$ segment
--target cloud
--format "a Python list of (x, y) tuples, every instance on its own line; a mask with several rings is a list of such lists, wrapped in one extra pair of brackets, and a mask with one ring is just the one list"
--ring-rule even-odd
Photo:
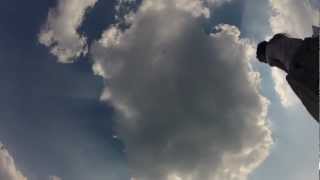
[[(319, 10), (311, 5), (309, 1), (293, 0), (269, 0), (270, 4), (272, 8), (272, 15), (269, 20), (272, 32), (272, 34), (280, 33), (282, 32), (287, 33), (293, 37), (304, 38), (312, 35), (312, 25), (319, 25)], [(285, 79), (285, 74), (278, 70), (272, 69), (272, 76), (275, 83), (275, 89), (280, 98), (281, 102), (284, 107), (288, 107), (296, 105), (299, 102), (296, 96), (291, 89)]]
[(56, 8), (50, 10), (48, 16), (47, 21), (44, 26), (43, 26), (39, 35), (39, 42), (44, 45), (51, 49), (51, 53), (57, 56), (59, 61), (63, 63), (70, 63), (76, 58), (80, 57), (82, 54), (86, 54), (88, 50), (87, 51), (86, 37), (80, 35), (77, 31), (82, 22), (87, 9), (93, 7), (98, 0), (59, 0)]
[[(0, 180), (28, 180), (28, 178), (24, 176), (20, 170), (18, 169), (17, 168), (15, 162), (13, 158), (5, 147), (0, 143)], [(60, 177), (56, 176), (49, 176), (48, 179), (51, 180), (62, 180)]]
[(220, 6), (225, 3), (229, 3), (234, 0), (204, 0), (211, 6), (216, 6), (214, 7)]
[(273, 33), (285, 32), (295, 37), (303, 38), (307, 36), (312, 36), (312, 25), (319, 23), (319, 18), (317, 15), (317, 11), (314, 6), (313, 8), (309, 1), (293, 0), (269, 0), (271, 5), (273, 14), (270, 18), (270, 23)]
[(142, 180), (243, 180), (247, 179), (247, 175), (260, 165), (267, 157), (272, 143), (271, 134), (266, 121), (268, 101), (259, 94), (259, 74), (250, 68), (250, 60), (252, 56), (253, 48), (247, 40), (239, 38), (240, 32), (236, 27), (228, 25), (220, 25), (216, 27), (216, 33), (207, 35), (202, 28), (203, 17), (206, 17), (205, 8), (199, 0), (145, 0), (132, 20), (130, 28), (124, 31), (119, 29), (117, 25), (112, 26), (105, 31), (100, 40), (93, 44), (91, 55), (95, 63), (94, 70), (105, 78), (106, 86), (102, 98), (115, 107), (115, 116), (117, 136), (124, 142), (133, 180)]
[(60, 177), (56, 176), (49, 176), (49, 180), (62, 180)]
[(18, 170), (16, 166), (13, 158), (9, 153), (3, 146), (0, 142), (0, 179), (3, 180), (27, 180), (27, 178)]
[(285, 77), (286, 75), (283, 71), (276, 68), (272, 68), (271, 73), (275, 85), (275, 89), (280, 99), (281, 103), (284, 107), (290, 107), (295, 105), (299, 102), (297, 97), (294, 93), (290, 86), (288, 84)]

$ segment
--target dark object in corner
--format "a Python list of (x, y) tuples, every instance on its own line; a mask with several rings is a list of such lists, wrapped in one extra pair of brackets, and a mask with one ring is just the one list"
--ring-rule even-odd
[(257, 58), (261, 63), (265, 63), (272, 67), (276, 67), (282, 70), (287, 73), (286, 79), (289, 84), (295, 93), (299, 98), (308, 111), (319, 124), (319, 35), (320, 27), (313, 27), (314, 33), (312, 37), (305, 38), (304, 40), (290, 37), (284, 34), (277, 34), (269, 41), (264, 41), (258, 44), (257, 51)]
[(319, 36), (315, 37), (309, 38), (304, 39), (303, 43), (297, 52), (294, 57), (296, 57), (291, 61), (290, 69), (286, 78), (291, 87), (296, 94), (302, 102), (310, 114), (314, 117), (317, 122), (319, 122)]

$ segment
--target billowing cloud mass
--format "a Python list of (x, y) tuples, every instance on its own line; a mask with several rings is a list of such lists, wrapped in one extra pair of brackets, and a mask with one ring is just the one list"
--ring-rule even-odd
[(87, 47), (86, 38), (78, 33), (77, 30), (81, 24), (84, 16), (87, 9), (94, 6), (97, 0), (58, 0), (58, 4), (56, 8), (50, 10), (47, 21), (44, 26), (43, 26), (39, 35), (39, 42), (43, 44), (51, 49), (51, 53), (57, 56), (60, 62), (66, 63), (71, 62), (76, 58), (82, 55), (87, 53)]
[(259, 94), (259, 74), (251, 70), (249, 61), (254, 51), (247, 40), (239, 38), (240, 32), (236, 27), (228, 25), (218, 25), (214, 34), (207, 35), (202, 28), (203, 21), (207, 11), (199, 0), (145, 0), (131, 21), (131, 27), (123, 32), (117, 25), (109, 27), (103, 34), (101, 39), (92, 46), (91, 54), (95, 63), (94, 68), (95, 72), (106, 78), (106, 86), (102, 98), (115, 107), (116, 112), (115, 116), (117, 136), (124, 142), (133, 180), (246, 180), (248, 174), (261, 164), (269, 154), (269, 149), (272, 143), (271, 134), (266, 122), (267, 100)]
[[(284, 32), (294, 37), (300, 38), (304, 38), (312, 35), (312, 25), (319, 25), (319, 10), (312, 7), (309, 1), (297, 0), (269, 0), (272, 8), (273, 14), (270, 18), (270, 23), (273, 34)], [(289, 86), (285, 79), (285, 74), (279, 70), (274, 68), (272, 71), (272, 76), (274, 80), (275, 84), (275, 89), (279, 96), (283, 105), (287, 107), (294, 105), (299, 102), (297, 98)]]
[(27, 180), (27, 178), (18, 170), (16, 166), (13, 158), (9, 153), (3, 146), (0, 142), (0, 179), (3, 180)]

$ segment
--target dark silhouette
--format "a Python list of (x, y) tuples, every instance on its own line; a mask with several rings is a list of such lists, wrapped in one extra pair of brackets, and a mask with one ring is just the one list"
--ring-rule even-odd
[(257, 53), (257, 58), (260, 62), (268, 64), (275, 67), (279, 68), (287, 73), (286, 79), (289, 84), (295, 93), (299, 98), (302, 102), (308, 111), (314, 118), (315, 120), (319, 122), (319, 32), (312, 37), (310, 37), (303, 39), (292, 38), (285, 34), (277, 34), (269, 41), (264, 41), (258, 44)]

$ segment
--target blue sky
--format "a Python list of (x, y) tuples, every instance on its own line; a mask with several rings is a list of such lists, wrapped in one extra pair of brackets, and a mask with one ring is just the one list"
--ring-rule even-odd
[[(56, 7), (57, 3), (53, 1), (45, 0), (34, 3), (15, 0), (0, 0), (0, 84), (0, 140), (13, 159), (16, 167), (29, 180), (56, 180), (48, 176), (57, 176), (64, 180), (130, 180), (132, 170), (132, 154), (126, 150), (126, 143), (131, 144), (132, 140), (124, 135), (124, 141), (120, 138), (113, 138), (117, 130), (115, 122), (119, 115), (114, 104), (116, 100), (111, 103), (100, 101), (101, 94), (109, 81), (93, 74), (92, 63), (96, 62), (92, 54), (77, 58), (76, 62), (69, 64), (58, 63), (56, 56), (50, 54), (49, 49), (38, 42), (38, 36), (41, 28), (47, 20), (49, 9)], [(299, 102), (289, 108), (283, 106), (275, 90), (270, 68), (253, 62), (253, 68), (261, 73), (261, 94), (269, 99), (270, 103), (267, 117), (274, 142), (270, 150), (270, 154), (264, 162), (248, 176), (248, 180), (280, 179), (287, 180), (296, 180), (317, 178), (318, 150), (318, 126)], [(205, 24), (209, 28), (221, 23), (235, 25), (240, 29), (242, 38), (249, 38), (253, 41), (258, 41), (264, 39), (268, 33), (273, 33), (268, 21), (271, 10), (271, 6), (267, 1), (239, 0), (234, 1), (211, 9), (211, 20)], [(114, 6), (117, 2), (100, 0), (89, 12), (79, 28), (80, 33), (87, 37), (90, 44), (101, 38), (102, 32), (112, 24), (116, 23)], [(115, 81), (113, 92), (123, 85)], [(180, 165), (167, 163), (175, 167)], [(136, 145), (131, 147), (139, 149)]]

